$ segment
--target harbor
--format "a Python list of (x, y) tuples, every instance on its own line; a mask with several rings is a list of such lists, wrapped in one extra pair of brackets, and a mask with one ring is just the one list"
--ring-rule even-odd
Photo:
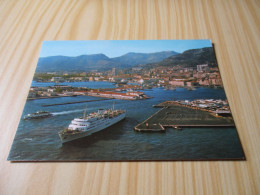
[[(159, 156), (164, 159), (170, 159), (174, 156), (176, 159), (191, 158), (197, 159), (201, 156), (206, 155), (216, 158), (233, 155), (234, 157), (240, 155), (241, 151), (239, 147), (240, 142), (237, 138), (237, 133), (235, 127), (230, 126), (224, 127), (218, 127), (217, 124), (228, 125), (234, 123), (222, 122), (216, 123), (216, 120), (221, 121), (223, 117), (216, 117), (213, 113), (200, 110), (191, 110), (182, 106), (173, 105), (166, 109), (165, 107), (157, 108), (153, 106), (174, 99), (177, 101), (186, 99), (192, 101), (198, 99), (207, 99), (212, 98), (225, 100), (225, 95), (222, 89), (205, 88), (201, 87), (191, 91), (184, 88), (177, 88), (173, 91), (162, 88), (155, 88), (145, 91), (146, 95), (154, 98), (137, 101), (132, 101), (120, 99), (110, 99), (110, 101), (90, 101), (93, 100), (100, 100), (100, 97), (96, 97), (81, 95), (73, 97), (65, 97), (27, 101), (25, 107), (22, 118), (28, 114), (43, 109), (42, 105), (58, 104), (43, 108), (55, 116), (36, 120), (21, 120), (18, 128), (20, 133), (14, 146), (18, 151), (23, 150), (23, 153), (14, 152), (11, 157), (18, 160), (23, 159), (33, 160), (38, 159), (48, 160), (75, 159), (73, 160), (88, 159), (115, 159), (119, 160), (130, 159), (150, 159), (155, 156)], [(68, 127), (72, 120), (83, 115), (83, 109), (87, 108), (87, 114), (95, 112), (100, 108), (107, 109), (112, 108), (115, 101), (115, 109), (119, 109), (126, 110), (126, 118), (113, 126), (69, 144), (62, 145), (59, 137), (58, 132)], [(199, 116), (209, 119), (206, 127), (201, 128), (203, 124), (200, 122), (201, 127), (188, 127), (181, 126), (182, 130), (174, 130), (176, 126), (166, 126), (169, 125), (193, 125), (198, 123), (188, 122), (188, 118), (194, 118), (193, 113), (203, 113)], [(149, 127), (154, 130), (160, 128), (159, 122), (165, 130), (159, 131), (163, 133), (148, 133), (136, 131), (133, 128), (147, 120), (149, 118)], [(92, 82), (90, 88), (101, 84), (109, 88), (110, 83), (104, 83)], [(67, 102), (82, 102), (89, 101), (84, 103), (67, 104)], [(155, 116), (162, 117), (157, 120)], [(42, 82), (41, 85), (49, 85)], [(181, 121), (180, 119), (181, 113), (183, 114)], [(176, 119), (170, 119), (173, 115)], [(168, 117), (164, 118), (167, 112)], [(184, 121), (184, 114), (187, 118)], [(145, 124), (139, 128), (145, 127)], [(154, 117), (151, 116), (156, 113)]]
[(210, 111), (204, 108), (192, 107), (185, 105), (179, 103), (174, 101), (165, 101), (165, 102), (152, 106), (155, 107), (163, 107), (158, 111), (147, 119), (133, 128), (137, 131), (145, 131), (143, 132), (151, 131), (155, 131), (164, 132), (166, 128), (171, 128), (180, 130), (185, 127), (190, 127), (188, 128), (197, 127), (235, 127), (233, 119), (230, 117), (222, 117), (217, 115), (212, 111)]

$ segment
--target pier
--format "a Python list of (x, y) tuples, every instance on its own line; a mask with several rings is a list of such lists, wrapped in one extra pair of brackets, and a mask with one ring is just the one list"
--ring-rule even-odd
[(60, 105), (73, 104), (81, 103), (92, 102), (99, 101), (112, 100), (107, 98), (106, 99), (102, 99), (92, 100), (78, 101), (72, 102), (68, 102), (53, 104), (47, 104), (41, 106), (43, 107), (47, 107)]
[(194, 109), (189, 107), (176, 104), (172, 104), (166, 103), (168, 104), (159, 104), (152, 107), (163, 107), (147, 119), (141, 123), (134, 127), (134, 130), (139, 131), (145, 131), (143, 132), (152, 131), (165, 132), (165, 128), (173, 128), (175, 129), (199, 127), (203, 128), (204, 127), (235, 127), (232, 117), (220, 117), (210, 112), (200, 109)]

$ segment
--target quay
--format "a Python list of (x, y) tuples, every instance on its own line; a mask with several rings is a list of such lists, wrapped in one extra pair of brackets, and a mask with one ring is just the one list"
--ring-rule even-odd
[(134, 130), (139, 131), (145, 131), (143, 132), (152, 131), (165, 132), (165, 128), (169, 128), (180, 129), (185, 127), (189, 128), (196, 127), (235, 127), (235, 125), (232, 117), (221, 117), (217, 116), (212, 113), (205, 110), (199, 109), (194, 109), (189, 107), (176, 104), (172, 104), (166, 103), (168, 104), (160, 104), (152, 107), (162, 107), (161, 109), (147, 119), (141, 123), (134, 127)]
[(110, 91), (104, 91), (92, 90), (85, 95), (90, 96), (98, 97), (109, 98), (115, 99), (132, 100), (142, 100), (147, 99), (152, 97), (148, 97), (142, 92), (130, 92), (122, 93)]
[(100, 101), (111, 100), (107, 98), (106, 99), (102, 98), (104, 99), (91, 100), (79, 101), (72, 102), (68, 102), (53, 104), (46, 104), (41, 106), (43, 107), (47, 107), (60, 105), (73, 104), (81, 103), (90, 102)]

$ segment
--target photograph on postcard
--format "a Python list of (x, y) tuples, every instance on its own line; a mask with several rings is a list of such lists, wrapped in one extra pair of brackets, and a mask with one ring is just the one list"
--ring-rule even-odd
[(245, 156), (240, 141), (224, 89), (212, 42), (208, 40), (93, 40), (89, 41), (44, 41), (41, 50), (26, 102), (8, 159), (12, 161), (127, 161), (212, 160), (244, 160)]

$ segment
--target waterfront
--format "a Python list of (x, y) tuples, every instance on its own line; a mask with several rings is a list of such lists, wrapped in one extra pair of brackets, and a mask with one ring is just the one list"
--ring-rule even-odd
[[(123, 100), (111, 100), (74, 104), (60, 105), (49, 107), (43, 109), (53, 113), (54, 117), (37, 120), (21, 120), (18, 129), (9, 159), (14, 160), (23, 160), (27, 161), (36, 160), (112, 160), (165, 160), (230, 159), (239, 159), (244, 156), (237, 133), (235, 128), (231, 127), (225, 128), (185, 128), (181, 131), (177, 131), (173, 129), (167, 129), (165, 133), (142, 133), (132, 130), (135, 126), (160, 109), (158, 108), (152, 108), (153, 105), (172, 99), (178, 100), (189, 99), (187, 100), (202, 99), (226, 99), (224, 89), (200, 88), (190, 91), (184, 88), (178, 88), (174, 91), (161, 88), (156, 88), (144, 91), (148, 96), (154, 97), (152, 99), (131, 101)], [(111, 108), (114, 101), (116, 107), (127, 111), (126, 119), (111, 127), (85, 138), (70, 144), (62, 145), (58, 136), (58, 132), (67, 126), (73, 118), (82, 115), (84, 109), (87, 105), (87, 113), (95, 111), (99, 108)], [(76, 97), (64, 97), (58, 98), (27, 101), (22, 117), (27, 114), (42, 110), (42, 105), (77, 101), (81, 101), (101, 99), (96, 97), (82, 96)], [(97, 86), (104, 85), (97, 82), (90, 82)]]

